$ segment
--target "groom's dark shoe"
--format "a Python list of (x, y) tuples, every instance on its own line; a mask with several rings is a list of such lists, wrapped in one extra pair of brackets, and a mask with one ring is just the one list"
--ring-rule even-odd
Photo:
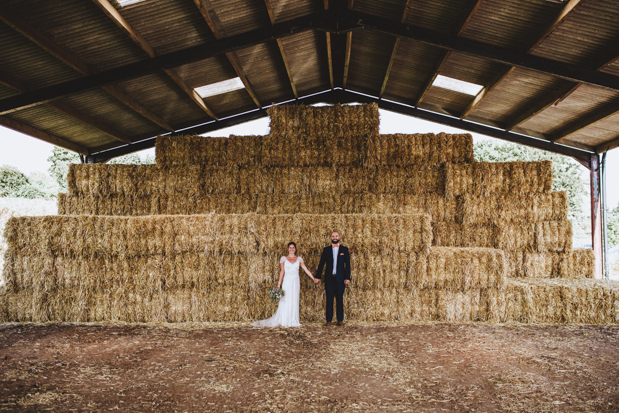
[(330, 322), (331, 321), (327, 322), (323, 325), (326, 327), (329, 327), (333, 324)]
[(342, 326), (345, 324), (341, 321), (338, 321), (337, 324), (337, 326)]

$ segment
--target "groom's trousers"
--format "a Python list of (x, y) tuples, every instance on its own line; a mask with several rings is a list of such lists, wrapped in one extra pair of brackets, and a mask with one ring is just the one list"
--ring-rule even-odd
[(344, 311), (343, 298), (346, 286), (343, 282), (341, 283), (336, 281), (334, 276), (329, 279), (325, 279), (326, 305), (326, 321), (331, 322), (333, 318), (333, 309), (334, 297), (336, 302), (336, 315), (337, 321), (344, 321)]

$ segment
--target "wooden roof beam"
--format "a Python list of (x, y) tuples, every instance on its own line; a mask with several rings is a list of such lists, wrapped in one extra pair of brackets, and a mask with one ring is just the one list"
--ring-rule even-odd
[(335, 88), (334, 87), (334, 73), (333, 64), (332, 51), (331, 34), (328, 32), (326, 32), (327, 51), (328, 57), (328, 64), (330, 83), (331, 89)]
[[(416, 97), (413, 105), (417, 107), (423, 99), (434, 82), (436, 78), (441, 71), (451, 52), (447, 50), (443, 50), (436, 59), (432, 71), (432, 75), (428, 77), (420, 89), (420, 91)], [(455, 36), (460, 36), (467, 26), (480, 6), (482, 0), (473, 0), (469, 2), (469, 6), (466, 11), (464, 19), (462, 19), (452, 32), (453, 32)], [(401, 22), (404, 23), (405, 19)]]
[(333, 22), (328, 19), (330, 12), (320, 12), (315, 14), (276, 24), (275, 26), (255, 30), (206, 44), (192, 47), (113, 69), (68, 81), (0, 100), (0, 115), (24, 108), (33, 106), (76, 93), (91, 89), (102, 87), (110, 84), (138, 78), (167, 69), (174, 68), (224, 54), (230, 51), (236, 50), (295, 34), (315, 29), (328, 30), (334, 30)]
[(141, 77), (162, 70), (181, 66), (239, 49), (310, 30), (325, 30), (335, 32), (344, 32), (358, 28), (377, 31), (395, 36), (407, 38), (450, 50), (454, 50), (488, 59), (500, 63), (537, 71), (575, 82), (579, 82), (619, 91), (619, 76), (587, 69), (573, 65), (511, 50), (413, 26), (408, 26), (374, 16), (348, 10), (335, 27), (334, 12), (329, 10), (249, 32), (233, 36), (203, 45), (196, 46), (85, 77), (76, 79), (0, 100), (0, 115), (22, 108), (32, 106), (64, 96), (113, 83)]
[(65, 148), (84, 155), (88, 155), (90, 151), (86, 148), (73, 142), (68, 141), (55, 135), (45, 132), (5, 116), (0, 116), (0, 124), (8, 128), (16, 131), (36, 138), (51, 144)]
[[(145, 52), (152, 58), (157, 55), (151, 45), (136, 31), (131, 26), (125, 19), (108, 0), (93, 0), (96, 5), (124, 32)], [(171, 69), (163, 70), (190, 98), (205, 112), (213, 119), (217, 119), (217, 115), (208, 107), (204, 101), (194, 89), (190, 88), (180, 76)]]
[[(288, 75), (289, 81), (295, 98), (298, 98), (298, 95), (289, 64), (283, 47), (283, 43), (281, 39), (276, 39), (277, 44), (280, 51), (285, 68)], [(275, 23), (275, 19), (270, 0), (264, 0), (271, 23), (273, 26)]]
[(344, 88), (346, 88), (349, 68), (352, 44), (352, 31), (350, 31), (346, 33), (346, 45), (344, 61), (343, 87)]
[[(194, 0), (195, 3), (213, 34), (217, 40), (220, 40), (227, 37), (224, 29), (215, 12), (210, 0)], [(229, 51), (226, 56), (244, 85), (246, 90), (258, 108), (263, 108), (251, 84), (247, 78), (235, 52)]]
[[(47, 102), (46, 105), (61, 113), (69, 116), (102, 132), (118, 141), (125, 143), (131, 143), (130, 139), (112, 128), (98, 121), (89, 117), (67, 105), (57, 102)], [(2, 72), (0, 75), (0, 83), (8, 87), (21, 93), (28, 92), (28, 87), (24, 83)]]
[(619, 98), (601, 107), (597, 108), (589, 113), (571, 122), (565, 127), (554, 134), (551, 139), (554, 142), (559, 142), (569, 136), (582, 130), (618, 113), (619, 113)]
[[(399, 37), (395, 40), (392, 52), (385, 75), (381, 89), (379, 93), (379, 99), (383, 96), (390, 74), (397, 52), (399, 45), (400, 39)], [(407, 0), (406, 4), (405, 4), (401, 20), (401, 23), (405, 23), (408, 16), (408, 14), (412, 0)]]
[[(62, 48), (52, 41), (49, 36), (44, 35), (32, 26), (4, 6), (0, 4), (0, 19), (24, 36), (55, 57), (80, 73), (87, 76), (98, 72)], [(136, 102), (125, 93), (115, 86), (109, 85), (103, 88), (140, 114), (165, 129), (170, 131), (174, 129), (165, 121), (160, 117)], [(128, 99), (124, 100), (126, 96)]]
[[(563, 8), (559, 14), (548, 24), (542, 33), (528, 49), (525, 53), (529, 53), (551, 34), (574, 12), (578, 5), (580, 5), (583, 0), (570, 0)], [(467, 116), (482, 102), (484, 98), (490, 94), (500, 82), (508, 76), (514, 69), (514, 67), (509, 67), (494, 77), (494, 81), (488, 85), (478, 94), (474, 100), (463, 112), (460, 116), (461, 119)], [(526, 118), (518, 123), (512, 122), (507, 130), (510, 130), (526, 120)], [(538, 108), (536, 108), (531, 111), (533, 115), (542, 111)]]
[(551, 59), (511, 50), (501, 47), (475, 41), (465, 38), (434, 31), (415, 26), (409, 26), (364, 13), (348, 11), (346, 21), (339, 22), (341, 26), (347, 23), (353, 29), (358, 27), (391, 35), (410, 39), (449, 50), (457, 51), (497, 62), (503, 64), (531, 70), (552, 75), (558, 78), (605, 88), (612, 90), (619, 90), (619, 76), (593, 70)]
[[(563, 82), (565, 83), (551, 92), (545, 95), (543, 99), (534, 101), (524, 110), (512, 117), (512, 121), (507, 125), (506, 129), (511, 130), (546, 109), (552, 106), (555, 106), (576, 90), (580, 85), (579, 83), (567, 82)], [(601, 60), (604, 60), (604, 63), (594, 63), (598, 71), (610, 65), (619, 59), (617, 56), (618, 49), (615, 46), (615, 50), (611, 51), (608, 55), (613, 57), (609, 60), (608, 56), (601, 56)]]

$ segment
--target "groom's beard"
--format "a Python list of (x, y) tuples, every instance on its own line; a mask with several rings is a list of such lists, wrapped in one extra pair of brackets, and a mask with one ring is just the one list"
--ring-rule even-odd
[(339, 240), (337, 241), (332, 240), (332, 244), (338, 244), (339, 242)]

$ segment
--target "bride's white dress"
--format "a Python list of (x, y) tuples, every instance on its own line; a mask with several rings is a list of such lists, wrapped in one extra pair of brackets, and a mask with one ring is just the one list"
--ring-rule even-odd
[(275, 314), (270, 318), (252, 323), (252, 326), (263, 327), (277, 327), (275, 326), (292, 327), (301, 326), (299, 319), (299, 298), (300, 286), (299, 271), (300, 263), (304, 261), (299, 256), (293, 264), (285, 258), (287, 257), (282, 257), (280, 263), (284, 262), (284, 278), (281, 286), (284, 292), (284, 296), (280, 298), (278, 308)]

